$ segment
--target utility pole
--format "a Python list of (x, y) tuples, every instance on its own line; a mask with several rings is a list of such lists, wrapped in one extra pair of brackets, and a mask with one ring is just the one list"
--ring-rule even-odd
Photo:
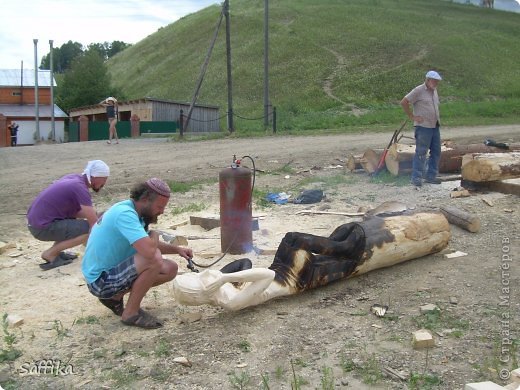
[(55, 140), (55, 126), (54, 105), (54, 90), (53, 63), (53, 40), (49, 40), (50, 48), (50, 81), (51, 103), (51, 138), (54, 142)]
[(36, 142), (40, 141), (39, 115), (38, 82), (38, 76), (37, 53), (37, 47), (38, 39), (33, 39), (34, 47), (34, 53), (35, 75), (34, 74), (35, 81), (35, 109), (36, 131)]
[(265, 1), (264, 6), (264, 129), (267, 129), (269, 125), (269, 81), (268, 77), (269, 73), (269, 65), (268, 54), (269, 50), (268, 35), (268, 0), (263, 0)]
[(224, 0), (224, 11), (226, 22), (226, 45), (227, 67), (228, 107), (228, 130), (230, 133), (234, 132), (233, 119), (233, 113), (232, 90), (231, 62), (230, 28), (229, 4), (229, 0)]

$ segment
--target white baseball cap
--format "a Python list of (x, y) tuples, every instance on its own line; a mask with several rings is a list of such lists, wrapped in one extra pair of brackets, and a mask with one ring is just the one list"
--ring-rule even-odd
[(427, 72), (425, 77), (428, 79), (442, 80), (442, 78), (439, 74), (438, 72), (431, 70)]

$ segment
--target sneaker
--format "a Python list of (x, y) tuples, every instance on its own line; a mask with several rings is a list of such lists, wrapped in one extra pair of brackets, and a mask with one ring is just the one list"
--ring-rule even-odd
[(442, 183), (440, 179), (438, 178), (434, 178), (428, 179), (429, 178), (425, 179), (425, 182), (432, 184), (440, 184)]
[(412, 179), (411, 182), (411, 184), (417, 187), (421, 187), (422, 185), (422, 181), (419, 179)]

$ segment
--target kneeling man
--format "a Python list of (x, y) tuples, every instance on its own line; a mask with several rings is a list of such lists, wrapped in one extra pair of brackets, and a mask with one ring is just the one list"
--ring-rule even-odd
[[(106, 306), (119, 316), (124, 324), (150, 329), (163, 326), (155, 317), (140, 308), (141, 302), (150, 288), (173, 280), (177, 274), (178, 267), (176, 263), (162, 257), (162, 253), (177, 254), (186, 259), (193, 257), (192, 249), (175, 246), (161, 241), (157, 232), (148, 232), (148, 224), (157, 222), (157, 217), (163, 213), (170, 197), (170, 190), (167, 184), (155, 177), (143, 183), (138, 184), (131, 190), (130, 199), (117, 203), (104, 213), (92, 229), (83, 259), (82, 270), (90, 291), (94, 295)], [(123, 298), (127, 292), (131, 292), (125, 308)]]

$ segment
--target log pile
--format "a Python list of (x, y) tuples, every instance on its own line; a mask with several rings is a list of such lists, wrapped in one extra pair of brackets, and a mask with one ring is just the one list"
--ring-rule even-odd
[[(460, 179), (462, 173), (462, 186), (468, 188), (476, 190), (483, 189), (488, 189), (507, 193), (520, 194), (520, 143), (502, 144), (491, 143), (487, 143), (460, 145), (456, 145), (452, 143), (444, 143), (441, 147), (441, 156), (439, 164), (439, 171), (443, 178), (447, 174), (458, 174), (445, 179), (450, 180)], [(409, 175), (412, 170), (413, 159), (415, 154), (415, 145), (396, 142), (391, 144), (384, 156), (384, 164), (389, 173), (395, 176), (402, 175)], [(348, 156), (346, 167), (351, 171), (362, 170), (371, 176), (378, 173), (377, 166), (385, 150), (379, 149), (366, 149), (363, 154)]]
[[(463, 156), (470, 154), (475, 155), (509, 154), (511, 153), (520, 152), (520, 143), (509, 144), (508, 152), (504, 154), (504, 149), (483, 144), (474, 144), (462, 145), (446, 144), (441, 147), (441, 157), (439, 165), (439, 173), (461, 173)], [(396, 176), (410, 173), (412, 168), (412, 163), (415, 152), (415, 145), (399, 143), (395, 143), (391, 145), (385, 158), (385, 165), (387, 169), (391, 174)], [(368, 149), (362, 154), (349, 156), (347, 160), (347, 167), (350, 171), (363, 170), (369, 174), (373, 174), (383, 150), (379, 149)]]

